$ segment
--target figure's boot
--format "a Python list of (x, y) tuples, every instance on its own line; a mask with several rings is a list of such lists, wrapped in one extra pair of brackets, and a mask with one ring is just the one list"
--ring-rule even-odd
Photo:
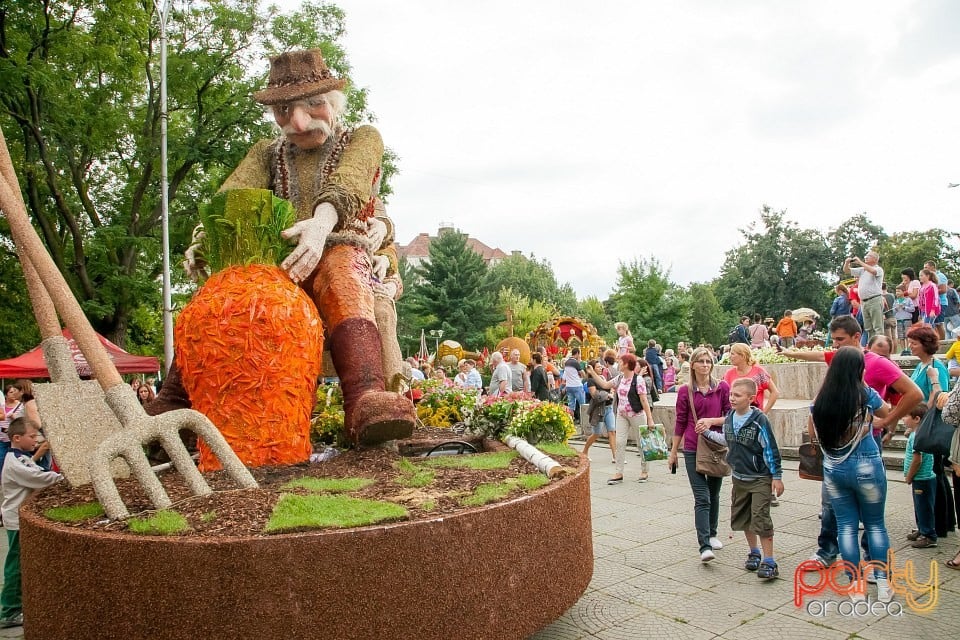
[(176, 360), (174, 359), (158, 393), (156, 398), (144, 406), (145, 413), (152, 416), (178, 409), (192, 409), (192, 404), (182, 382)]
[(374, 444), (411, 435), (415, 419), (415, 411), (411, 401), (397, 393), (386, 391), (381, 356), (381, 338), (374, 321), (360, 318), (350, 318), (342, 321), (330, 332), (329, 340), (331, 353), (340, 381), (344, 400), (345, 428), (350, 439), (357, 444)]

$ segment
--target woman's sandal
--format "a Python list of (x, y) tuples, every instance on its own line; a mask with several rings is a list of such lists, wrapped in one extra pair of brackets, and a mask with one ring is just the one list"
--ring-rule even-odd
[(953, 559), (945, 561), (944, 564), (951, 569), (960, 570), (960, 552), (958, 552)]

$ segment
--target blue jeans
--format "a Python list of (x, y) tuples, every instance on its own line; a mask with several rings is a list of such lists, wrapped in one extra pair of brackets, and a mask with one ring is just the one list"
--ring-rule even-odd
[(578, 404), (584, 406), (586, 405), (585, 391), (582, 386), (571, 387), (567, 385), (566, 390), (566, 396), (568, 407), (572, 414), (576, 415), (576, 408)]
[[(844, 560), (857, 565), (861, 559), (857, 535), (859, 521), (864, 523), (870, 558), (882, 562), (886, 562), (889, 540), (884, 521), (884, 513), (887, 484), (885, 471), (880, 453), (873, 438), (865, 437), (847, 459), (839, 463), (832, 460), (830, 455), (824, 455), (824, 489), (837, 520), (839, 548)], [(886, 577), (885, 571), (876, 570), (876, 576)]]
[(935, 515), (935, 505), (937, 478), (932, 478), (927, 480), (913, 480), (912, 489), (916, 523), (920, 535), (934, 540), (938, 538), (936, 530)]
[(607, 433), (611, 432), (616, 430), (616, 421), (615, 416), (613, 411), (613, 407), (612, 403), (605, 408), (603, 418), (603, 423), (606, 429)]
[(717, 536), (720, 502), (720, 493), (722, 478), (706, 476), (696, 472), (696, 453), (684, 451), (684, 460), (689, 482), (695, 499), (695, 524), (700, 552), (711, 548), (709, 538)]

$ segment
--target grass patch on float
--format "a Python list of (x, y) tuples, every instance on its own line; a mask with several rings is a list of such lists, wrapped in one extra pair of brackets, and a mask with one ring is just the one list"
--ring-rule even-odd
[(45, 510), (44, 514), (48, 519), (60, 522), (80, 522), (88, 519), (105, 515), (105, 513), (99, 502), (91, 502), (78, 505), (69, 506), (55, 507)]
[(407, 510), (396, 504), (389, 502), (359, 499), (340, 495), (303, 495), (285, 494), (280, 498), (265, 528), (265, 532), (278, 532), (308, 528), (346, 528), (364, 526), (388, 520), (398, 520), (408, 516)]
[(531, 491), (549, 483), (549, 478), (539, 474), (527, 474), (496, 483), (484, 483), (477, 486), (473, 493), (461, 499), (460, 503), (465, 506), (480, 506), (503, 499), (516, 489), (520, 489), (524, 491)]
[(525, 474), (517, 477), (515, 480), (518, 486), (525, 491), (531, 491), (549, 484), (550, 480), (549, 478), (542, 474)]
[(128, 522), (128, 527), (131, 532), (144, 535), (173, 535), (188, 530), (188, 522), (184, 516), (174, 511), (166, 510), (162, 510), (157, 512), (151, 516), (144, 518), (131, 518)]
[(422, 488), (432, 483), (436, 475), (433, 470), (425, 469), (405, 458), (398, 461), (395, 466), (402, 476), (395, 481), (402, 486), (414, 488)]
[(213, 521), (217, 518), (217, 512), (214, 510), (202, 514), (200, 519), (204, 523), (209, 523)]
[(579, 452), (567, 444), (556, 442), (539, 442), (536, 446), (537, 448), (548, 455), (564, 457), (571, 457), (578, 456)]
[(355, 491), (362, 489), (374, 483), (374, 480), (367, 478), (318, 478), (309, 476), (289, 481), (280, 487), (283, 490), (287, 490), (301, 488), (314, 493), (339, 493)]
[(516, 451), (505, 451), (460, 455), (435, 456), (423, 459), (421, 464), (432, 467), (453, 468), (458, 468), (478, 470), (503, 469), (508, 467), (513, 459), (518, 455)]

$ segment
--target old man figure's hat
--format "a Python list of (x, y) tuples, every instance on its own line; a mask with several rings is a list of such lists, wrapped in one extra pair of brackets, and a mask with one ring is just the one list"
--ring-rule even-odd
[(299, 100), (312, 96), (344, 88), (346, 81), (333, 76), (323, 59), (321, 50), (316, 49), (285, 52), (271, 59), (271, 66), (267, 88), (254, 94), (254, 99), (261, 104), (270, 105)]

